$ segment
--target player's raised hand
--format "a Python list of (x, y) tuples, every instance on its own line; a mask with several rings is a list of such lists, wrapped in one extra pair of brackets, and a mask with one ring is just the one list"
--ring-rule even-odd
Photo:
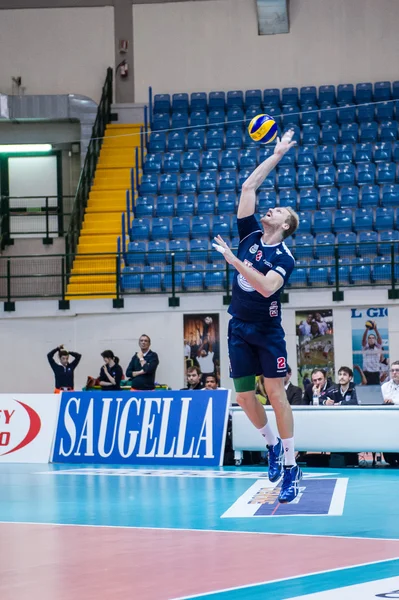
[(225, 259), (229, 264), (233, 264), (236, 259), (235, 255), (233, 253), (227, 244), (220, 235), (219, 235), (214, 238), (215, 242), (215, 243), (212, 244), (215, 249), (223, 255)]
[(290, 129), (284, 133), (281, 139), (277, 137), (277, 142), (275, 147), (274, 154), (281, 157), (285, 155), (292, 147), (296, 145), (296, 142), (291, 140), (296, 132), (292, 129)]

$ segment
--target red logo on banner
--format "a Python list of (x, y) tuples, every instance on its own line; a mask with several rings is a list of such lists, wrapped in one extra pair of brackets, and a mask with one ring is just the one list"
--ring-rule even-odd
[[(18, 443), (16, 447), (10, 449), (0, 454), (2, 456), (18, 451), (32, 442), (36, 438), (40, 431), (41, 427), (41, 421), (39, 415), (32, 407), (17, 400), (14, 401), (27, 412), (29, 419), (29, 424), (27, 432), (22, 440)], [(7, 431), (0, 431), (0, 447), (8, 447), (12, 442), (11, 435), (11, 431), (5, 430)], [(0, 411), (3, 414), (5, 425), (12, 427), (11, 421), (16, 410), (5, 410)], [(0, 426), (3, 427), (3, 421)]]

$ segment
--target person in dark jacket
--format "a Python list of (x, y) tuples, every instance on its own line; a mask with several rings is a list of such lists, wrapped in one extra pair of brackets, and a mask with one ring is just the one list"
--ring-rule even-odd
[(284, 379), (284, 382), (287, 398), (290, 405), (302, 405), (302, 389), (298, 386), (296, 386), (290, 382), (291, 377), (292, 375), (292, 371), (291, 367), (287, 364), (287, 373)]
[(202, 383), (202, 374), (199, 368), (195, 366), (187, 368), (187, 387), (181, 389), (184, 390), (202, 390), (204, 387)]
[(139, 340), (139, 345), (140, 349), (132, 358), (126, 371), (127, 378), (131, 379), (131, 390), (153, 390), (155, 387), (155, 378), (156, 370), (159, 364), (159, 359), (157, 354), (150, 349), (151, 341), (149, 336), (145, 334), (142, 334)]
[(350, 405), (356, 405), (358, 404), (355, 386), (353, 382), (351, 381), (353, 377), (353, 371), (348, 367), (344, 366), (340, 368), (338, 373), (339, 385), (334, 385), (326, 389), (320, 396), (320, 404), (327, 406)]
[[(50, 351), (47, 355), (48, 361), (54, 373), (55, 379), (55, 393), (60, 393), (61, 391), (72, 390), (74, 389), (74, 371), (80, 362), (82, 354), (66, 350), (62, 344), (56, 348)], [(54, 359), (54, 357), (58, 352), (59, 364)], [(74, 360), (69, 363), (69, 357), (72, 356)]]
[(306, 405), (312, 405), (314, 397), (320, 398), (320, 395), (324, 393), (326, 389), (335, 385), (331, 380), (327, 378), (327, 374), (325, 370), (320, 368), (315, 368), (311, 373), (311, 377), (312, 383), (305, 387), (302, 403)]
[(101, 369), (99, 377), (99, 383), (101, 387), (105, 390), (117, 391), (121, 389), (120, 387), (120, 383), (123, 377), (123, 372), (121, 367), (119, 364), (119, 358), (115, 356), (111, 350), (104, 350), (101, 354), (104, 360), (104, 365)]

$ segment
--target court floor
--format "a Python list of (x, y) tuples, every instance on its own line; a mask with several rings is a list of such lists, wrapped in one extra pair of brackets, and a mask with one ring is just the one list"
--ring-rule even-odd
[(269, 484), (265, 468), (252, 467), (188, 470), (184, 469), (99, 466), (0, 464), (0, 600), (169, 600), (190, 598), (223, 600), (354, 599), (399, 598), (399, 471), (387, 469), (306, 469), (298, 501), (289, 505), (278, 505), (278, 485)]

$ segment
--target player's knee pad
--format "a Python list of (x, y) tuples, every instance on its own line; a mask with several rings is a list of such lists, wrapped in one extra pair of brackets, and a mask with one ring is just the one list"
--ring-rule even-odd
[(235, 378), (233, 379), (235, 390), (237, 393), (254, 391), (255, 389), (255, 375), (244, 376), (246, 377)]

